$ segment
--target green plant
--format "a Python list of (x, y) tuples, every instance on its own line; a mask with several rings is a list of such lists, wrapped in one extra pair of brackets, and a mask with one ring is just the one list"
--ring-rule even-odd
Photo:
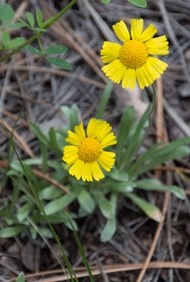
[[(29, 216), (38, 226), (40, 233), (47, 238), (51, 238), (52, 234), (44, 223), (44, 217), (40, 209), (37, 208), (36, 200), (40, 202), (49, 221), (52, 224), (64, 223), (70, 229), (77, 231), (77, 218), (91, 214), (98, 208), (105, 218), (106, 222), (105, 226), (101, 233), (101, 241), (107, 241), (112, 237), (117, 228), (117, 206), (119, 197), (126, 197), (135, 203), (149, 217), (157, 221), (162, 220), (162, 214), (158, 208), (138, 195), (138, 190), (161, 192), (168, 191), (172, 193), (181, 200), (185, 198), (184, 191), (178, 187), (173, 185), (169, 186), (165, 185), (156, 179), (148, 179), (145, 174), (151, 171), (160, 164), (183, 157), (189, 154), (190, 137), (187, 137), (174, 141), (167, 145), (160, 144), (154, 145), (142, 154), (138, 155), (138, 150), (144, 140), (149, 122), (150, 115), (153, 109), (153, 105), (151, 102), (146, 111), (139, 121), (135, 123), (135, 111), (132, 106), (128, 107), (123, 113), (117, 135), (118, 142), (115, 149), (117, 158), (115, 166), (103, 181), (90, 183), (79, 181), (69, 175), (61, 161), (62, 149), (65, 145), (65, 139), (68, 129), (72, 128), (79, 123), (79, 111), (76, 105), (70, 107), (62, 107), (61, 109), (68, 118), (68, 123), (61, 131), (57, 131), (51, 127), (47, 136), (45, 135), (37, 124), (31, 123), (31, 128), (38, 139), (41, 150), (40, 158), (28, 159), (22, 161), (10, 159), (9, 166), (7, 170), (7, 176), (12, 179), (13, 189), (11, 200), (7, 198), (6, 204), (2, 207), (0, 213), (3, 219), (3, 225), (0, 232), (0, 237), (14, 236), (27, 230), (34, 239), (38, 235), (35, 229), (28, 220)], [(101, 117), (104, 111), (111, 91), (110, 82), (102, 97), (97, 113), (98, 117)], [(58, 183), (57, 187), (44, 178), (39, 178), (39, 174), (35, 174), (36, 168), (44, 173), (49, 173), (54, 180)], [(26, 174), (35, 189), (35, 194), (30, 192), (28, 180), (26, 178)], [(79, 207), (78, 211), (72, 212), (71, 203), (78, 203)]]
[[(71, 64), (64, 59), (59, 56), (66, 52), (68, 48), (61, 44), (55, 44), (46, 48), (43, 48), (41, 40), (41, 37), (43, 33), (47, 32), (48, 28), (52, 25), (68, 11), (76, 2), (76, 0), (72, 0), (70, 3), (57, 14), (54, 16), (49, 18), (44, 22), (43, 17), (41, 10), (36, 10), (35, 16), (30, 12), (26, 12), (24, 16), (25, 20), (21, 19), (20, 18), (18, 22), (14, 23), (14, 19), (15, 13), (10, 5), (6, 4), (0, 5), (0, 50), (3, 51), (2, 55), (0, 59), (0, 63), (7, 60), (13, 56), (16, 53), (20, 52), (24, 47), (28, 53), (36, 55), (40, 57), (44, 57), (49, 63), (61, 68), (68, 70), (71, 70)], [(17, 30), (22, 28), (26, 28), (30, 30), (32, 34), (30, 38), (26, 39), (22, 37), (16, 37), (12, 38), (11, 32), (16, 29)], [(37, 41), (38, 48), (31, 45), (34, 41)]]

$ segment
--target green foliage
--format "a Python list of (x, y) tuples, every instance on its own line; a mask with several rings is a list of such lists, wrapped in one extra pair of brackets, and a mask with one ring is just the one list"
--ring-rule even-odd
[[(135, 111), (133, 107), (126, 108), (123, 113), (118, 132), (118, 143), (115, 148), (117, 157), (116, 165), (103, 181), (90, 184), (75, 180), (67, 173), (67, 169), (61, 160), (62, 150), (65, 144), (65, 139), (68, 129), (73, 129), (75, 125), (79, 124), (79, 119), (80, 113), (76, 105), (72, 105), (72, 107), (62, 107), (61, 109), (67, 120), (62, 131), (57, 131), (53, 128), (50, 129), (48, 134), (44, 134), (42, 129), (35, 123), (30, 124), (32, 130), (39, 142), (39, 148), (41, 148), (40, 158), (27, 159), (20, 162), (20, 160), (10, 160), (9, 168), (7, 170), (7, 177), (12, 179), (13, 187), (12, 196), (0, 210), (0, 215), (4, 219), (1, 228), (0, 237), (12, 237), (22, 233), (29, 232), (34, 239), (37, 235), (36, 230), (30, 223), (30, 219), (37, 224), (39, 232), (47, 238), (51, 238), (52, 234), (44, 224), (44, 218), (41, 206), (48, 219), (51, 224), (64, 224), (67, 228), (78, 230), (77, 222), (77, 218), (91, 214), (98, 208), (105, 219), (105, 225), (101, 232), (100, 238), (104, 242), (110, 239), (114, 234), (117, 228), (117, 211), (118, 199), (123, 196), (131, 201), (136, 205), (149, 217), (157, 221), (162, 221), (162, 215), (159, 209), (152, 203), (150, 203), (138, 195), (138, 190), (151, 191), (156, 193), (168, 191), (183, 201), (185, 197), (184, 191), (180, 188), (174, 185), (165, 185), (158, 180), (153, 178), (147, 179), (143, 174), (149, 172), (159, 165), (167, 161), (180, 158), (189, 154), (190, 137), (186, 137), (172, 142), (166, 145), (160, 144), (154, 145), (142, 154), (138, 155), (138, 150), (144, 140), (148, 124), (148, 119), (152, 109), (152, 105), (149, 106), (141, 119), (137, 123), (135, 120)], [(50, 171), (51, 178), (64, 185), (64, 191), (55, 186), (47, 180), (37, 176), (34, 172), (36, 168), (41, 171)], [(98, 109), (99, 114), (106, 106), (108, 101), (107, 96), (109, 96), (107, 89), (111, 91), (110, 85), (103, 94), (100, 105), (101, 111)], [(78, 211), (73, 212), (71, 205), (76, 205), (77, 202), (78, 207)], [(35, 193), (31, 192), (30, 185), (35, 188)]]
[[(0, 208), (0, 238), (9, 238), (19, 235), (30, 234), (34, 239), (39, 235), (43, 238), (55, 238), (60, 243), (54, 230), (52, 224), (60, 224), (74, 231), (75, 238), (86, 266), (85, 257), (76, 233), (79, 228), (77, 222), (79, 217), (91, 215), (97, 208), (104, 218), (105, 224), (101, 232), (100, 237), (103, 242), (110, 240), (117, 229), (117, 208), (120, 197), (130, 200), (149, 217), (157, 221), (162, 221), (162, 215), (158, 207), (144, 199), (140, 191), (150, 191), (155, 193), (168, 191), (181, 200), (185, 200), (185, 194), (182, 189), (174, 185), (164, 185), (160, 180), (148, 178), (144, 175), (163, 163), (189, 155), (190, 137), (182, 138), (166, 145), (160, 144), (154, 145), (142, 154), (137, 153), (143, 142), (150, 124), (150, 118), (154, 106), (151, 102), (147, 109), (139, 121), (135, 121), (135, 111), (133, 107), (126, 108), (122, 115), (117, 136), (118, 143), (115, 147), (116, 157), (116, 165), (103, 181), (90, 184), (75, 180), (68, 173), (67, 168), (61, 160), (67, 130), (72, 129), (80, 122), (80, 112), (76, 105), (61, 108), (66, 120), (63, 129), (57, 130), (50, 128), (48, 134), (44, 134), (39, 125), (31, 122), (29, 127), (39, 142), (40, 158), (20, 160), (13, 143), (9, 142), (13, 148), (8, 157), (9, 164), (5, 171), (6, 177), (3, 181), (5, 188), (7, 182), (11, 180), (11, 195), (5, 190), (4, 203)], [(1, 29), (0, 46), (0, 51), (7, 53), (6, 59), (23, 48), (29, 53), (46, 59), (48, 63), (66, 70), (71, 70), (71, 64), (61, 57), (69, 50), (65, 45), (59, 44), (43, 47), (41, 39), (42, 34), (65, 13), (76, 1), (72, 1), (56, 15), (44, 21), (42, 11), (36, 10), (34, 14), (27, 12), (19, 22), (13, 23), (15, 13), (10, 5), (6, 4), (0, 5), (0, 25)], [(114, 85), (109, 81), (104, 90), (96, 114), (97, 119), (103, 117)], [(30, 29), (31, 37), (27, 40), (22, 37), (12, 38), (11, 30), (20, 28)], [(139, 7), (146, 7), (148, 3), (144, 0), (129, 0), (129, 2)], [(24, 281), (24, 277), (21, 272), (16, 281)], [(68, 269), (72, 269), (62, 250)], [(110, 0), (102, 0), (102, 3), (107, 4)], [(73, 275), (72, 281), (78, 281)], [(90, 276), (91, 282), (94, 279)]]
[(100, 1), (104, 4), (106, 4), (110, 3), (111, 0), (102, 0)]
[[(72, 67), (71, 64), (61, 57), (68, 49), (67, 47), (61, 44), (55, 44), (46, 48), (43, 48), (40, 37), (45, 32), (47, 32), (47, 28), (59, 19), (68, 9), (71, 4), (73, 5), (75, 1), (70, 2), (74, 2), (67, 5), (59, 14), (44, 21), (43, 20), (43, 15), (40, 10), (36, 10), (34, 15), (30, 12), (26, 12), (23, 19), (19, 19), (19, 21), (13, 24), (15, 13), (10, 5), (6, 4), (0, 5), (0, 25), (2, 32), (0, 38), (0, 51), (10, 51), (10, 56), (15, 53), (20, 51), (24, 47), (27, 52), (41, 57), (43, 56), (47, 61), (49, 63), (59, 68), (67, 70), (71, 70)], [(28, 40), (22, 37), (16, 37), (12, 39), (10, 35), (10, 30), (15, 29), (19, 29), (21, 28), (26, 28), (30, 30), (33, 34)], [(36, 40), (37, 40), (38, 47), (30, 45)], [(9, 58), (9, 54), (6, 53), (5, 58)], [(0, 61), (4, 60), (3, 55)]]
[(145, 0), (128, 0), (130, 3), (138, 7), (145, 8), (147, 7), (147, 1)]
[(6, 24), (11, 22), (13, 19), (15, 14), (12, 8), (9, 4), (3, 4), (1, 5), (0, 6), (0, 21), (1, 25), (6, 25)]
[(104, 113), (108, 102), (112, 91), (113, 89), (113, 83), (110, 81), (109, 81), (106, 86), (102, 96), (100, 100), (98, 108), (96, 114), (96, 118), (101, 119), (103, 118), (103, 115)]
[(20, 272), (17, 278), (16, 277), (16, 282), (25, 282), (26, 280), (25, 281), (25, 276), (23, 272)]
[(13, 23), (13, 21), (15, 14), (12, 8), (9, 4), (3, 4), (1, 5), (0, 6), (0, 27), (1, 31), (0, 40), (0, 50), (9, 50), (18, 48), (21, 45), (25, 42), (25, 39), (22, 37), (17, 37), (13, 39), (10, 36), (10, 30), (16, 29), (22, 27), (22, 24), (18, 23), (19, 22)]
[[(147, 7), (147, 1), (145, 0), (129, 0), (127, 1), (134, 5), (138, 7), (145, 8)], [(102, 0), (100, 1), (104, 4), (108, 4), (112, 1), (110, 0)]]

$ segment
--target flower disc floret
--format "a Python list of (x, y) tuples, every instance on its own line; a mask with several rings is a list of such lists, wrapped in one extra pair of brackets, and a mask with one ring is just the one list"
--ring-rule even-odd
[(140, 67), (145, 64), (148, 57), (147, 46), (146, 48), (145, 44), (140, 41), (136, 40), (132, 40), (128, 41), (121, 46), (119, 54), (119, 58), (120, 60), (127, 68), (136, 69)]
[(153, 24), (144, 29), (144, 23), (143, 19), (131, 19), (131, 30), (129, 31), (126, 25), (122, 20), (114, 25), (113, 28), (115, 34), (122, 43), (120, 43), (105, 41), (100, 52), (102, 61), (105, 64), (102, 69), (106, 76), (114, 82), (118, 84), (121, 83), (122, 87), (124, 88), (128, 87), (133, 89), (137, 82), (141, 89), (147, 87), (153, 83), (156, 79), (160, 78), (163, 73), (166, 69), (168, 65), (164, 62), (153, 56), (164, 55), (169, 53), (168, 41), (165, 35), (153, 38), (157, 31), (157, 30)]
[(79, 146), (78, 153), (80, 159), (85, 162), (92, 162), (97, 160), (100, 154), (102, 149), (100, 143), (94, 138), (90, 138), (88, 137), (84, 139)]
[(105, 177), (103, 170), (107, 171), (111, 170), (114, 164), (115, 160), (115, 152), (105, 151), (105, 147), (111, 146), (117, 143), (115, 134), (112, 132), (112, 128), (109, 123), (105, 121), (93, 118), (89, 122), (87, 126), (86, 133), (82, 124), (75, 126), (74, 131), (69, 130), (66, 140), (69, 144), (63, 148), (63, 156), (62, 158), (66, 163), (69, 169), (69, 173), (77, 178), (77, 180), (90, 181), (94, 180), (98, 181)]

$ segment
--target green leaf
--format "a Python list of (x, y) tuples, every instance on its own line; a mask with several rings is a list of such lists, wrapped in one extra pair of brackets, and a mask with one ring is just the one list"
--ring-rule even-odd
[(63, 222), (69, 229), (73, 231), (73, 230), (78, 231), (78, 226), (75, 220), (70, 217), (70, 215), (68, 215)]
[(111, 239), (113, 236), (116, 230), (116, 218), (114, 217), (115, 218), (110, 218), (108, 219), (104, 228), (101, 233), (101, 237), (100, 238), (102, 242), (105, 242)]
[(25, 276), (23, 272), (22, 273), (21, 271), (17, 277), (15, 282), (25, 282)]
[(13, 30), (22, 28), (22, 27), (26, 25), (21, 22), (16, 22), (14, 23), (8, 23), (4, 24), (4, 26), (6, 29)]
[(110, 3), (110, 0), (102, 0), (100, 1), (104, 4), (106, 4)]
[[(119, 128), (119, 132), (117, 140), (116, 150), (117, 154), (116, 153), (118, 165), (120, 165), (123, 157), (123, 151), (128, 139), (131, 129), (133, 126), (134, 119), (135, 113), (134, 107), (130, 106), (131, 107), (127, 107), (123, 113), (122, 116)], [(125, 152), (126, 154), (126, 149)]]
[(103, 115), (105, 111), (107, 105), (112, 91), (113, 89), (113, 83), (110, 81), (109, 81), (106, 86), (102, 95), (99, 103), (98, 106), (96, 114), (96, 118), (100, 119), (103, 118)]
[(25, 204), (20, 208), (19, 209), (16, 215), (19, 222), (21, 223), (26, 219), (29, 214), (31, 210), (33, 205), (31, 203), (27, 203)]
[(60, 44), (57, 44), (53, 45), (49, 47), (46, 49), (45, 48), (46, 54), (50, 55), (53, 54), (60, 54), (64, 53), (69, 49), (64, 45)]
[(52, 233), (49, 228), (43, 227), (38, 227), (38, 230), (41, 237), (43, 237), (47, 238), (52, 239), (53, 237)]
[(146, 201), (132, 193), (126, 193), (125, 196), (127, 197), (137, 205), (148, 217), (158, 222), (161, 222), (163, 220), (163, 216), (159, 209), (157, 207), (150, 203)]
[(10, 227), (2, 228), (0, 231), (0, 238), (10, 238), (15, 236), (19, 234), (23, 231), (23, 227), (21, 226), (13, 226), (15, 227)]
[(60, 108), (66, 118), (67, 118), (68, 122), (68, 129), (73, 129), (74, 127), (75, 126), (80, 123), (79, 116), (80, 116), (80, 112), (78, 106), (75, 104), (74, 103), (71, 107), (65, 106), (61, 106)]
[(41, 191), (40, 191), (39, 195), (39, 199), (42, 200), (51, 200), (56, 198), (62, 195), (63, 192), (59, 189), (55, 189), (57, 188), (50, 186), (45, 188)]
[(15, 14), (12, 8), (9, 4), (1, 4), (0, 7), (0, 21), (4, 24), (11, 22), (13, 19)]
[[(139, 175), (151, 170), (157, 166), (166, 162), (170, 160), (173, 160), (178, 159), (182, 157), (187, 156), (190, 154), (190, 150), (189, 147), (183, 145), (178, 147), (178, 149), (176, 145), (175, 149), (171, 148), (174, 146), (170, 147), (171, 146), (173, 142), (168, 145), (164, 146), (164, 148), (161, 148), (155, 152), (151, 159), (144, 163), (143, 166), (139, 167), (139, 169), (140, 170), (136, 171), (136, 177), (139, 176)], [(179, 141), (178, 139), (177, 141)], [(174, 142), (176, 142), (175, 140)]]
[(103, 196), (102, 193), (98, 192), (96, 192), (93, 194), (97, 204), (100, 210), (104, 217), (109, 218), (113, 217), (112, 205), (110, 201)]
[(21, 45), (25, 42), (25, 39), (22, 37), (18, 37), (10, 41), (8, 47), (12, 49), (16, 48)]
[(32, 30), (36, 32), (43, 33), (47, 31), (46, 29), (42, 28), (35, 27), (37, 28), (32, 28)]
[(32, 122), (30, 122), (30, 126), (32, 129), (32, 130), (36, 136), (41, 142), (43, 144), (47, 147), (48, 147), (48, 139), (46, 135), (44, 134), (43, 133), (40, 127), (36, 124)]
[(25, 45), (25, 50), (30, 53), (36, 55), (41, 55), (41, 50), (38, 49), (32, 46), (28, 45), (26, 47)]
[(136, 188), (139, 188), (148, 191), (158, 191), (163, 192), (168, 191), (172, 193), (177, 197), (180, 199), (184, 200), (185, 199), (185, 195), (184, 190), (176, 186), (172, 185), (163, 185), (159, 180), (155, 179), (143, 179), (135, 182), (136, 186)]
[(5, 47), (9, 47), (8, 46), (10, 42), (11, 41), (10, 36), (8, 32), (3, 32), (1, 36), (1, 38)]
[(22, 19), (19, 19), (19, 23), (21, 23), (23, 27), (26, 27), (30, 29), (30, 25)]
[(82, 207), (83, 209), (89, 213), (92, 213), (95, 208), (95, 204), (93, 199), (89, 193), (84, 189), (81, 189), (80, 194), (79, 192), (78, 199), (79, 203)]
[(128, 174), (124, 171), (119, 169), (114, 168), (109, 174), (109, 177), (119, 182), (128, 182), (129, 178)]
[(49, 139), (49, 146), (53, 152), (56, 152), (54, 153), (59, 154), (62, 150), (62, 148), (58, 142), (55, 129), (54, 128), (50, 128), (49, 133), (48, 131)]
[(133, 133), (130, 137), (130, 140), (127, 148), (127, 152), (125, 156), (124, 157), (124, 163), (129, 167), (131, 164), (131, 162), (135, 155), (142, 143), (144, 139), (147, 127), (148, 127), (149, 121), (149, 116), (152, 110), (152, 103), (150, 103), (145, 112), (138, 123)]
[(115, 181), (112, 179), (108, 179), (105, 183), (101, 184), (101, 188), (107, 191), (112, 191), (117, 193), (120, 192), (118, 193), (123, 193), (132, 192), (134, 187), (135, 187), (134, 183), (132, 181), (128, 181), (124, 182)]
[(138, 7), (145, 8), (147, 7), (147, 1), (145, 0), (128, 0), (129, 2)]
[(71, 203), (75, 200), (76, 196), (74, 193), (70, 193), (70, 194), (65, 195), (57, 199), (52, 201), (45, 206), (44, 208), (46, 215), (50, 215), (55, 213), (59, 211), (64, 209), (65, 208)]
[(72, 65), (65, 60), (60, 58), (51, 57), (47, 57), (48, 62), (57, 66), (60, 68), (67, 70), (71, 70), (72, 66)]
[(26, 175), (35, 181), (36, 179), (36, 177), (30, 166), (26, 165), (24, 161), (20, 162), (20, 160), (15, 160), (9, 163), (9, 164), (12, 170), (10, 170), (6, 173), (10, 176), (13, 175), (17, 175), (24, 174), (22, 175), (28, 174)]
[(39, 28), (43, 28), (43, 19), (42, 12), (40, 10), (36, 10), (36, 17), (37, 23)]
[(30, 26), (33, 28), (34, 26), (35, 21), (32, 13), (28, 12), (26, 12), (26, 17)]

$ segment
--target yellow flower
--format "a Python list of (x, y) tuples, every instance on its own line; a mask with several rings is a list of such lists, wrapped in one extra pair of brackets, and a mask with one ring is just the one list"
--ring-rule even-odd
[(110, 171), (114, 164), (115, 160), (115, 153), (113, 152), (104, 151), (104, 147), (105, 148), (112, 145), (117, 144), (116, 137), (112, 131), (110, 124), (105, 121), (98, 119), (92, 118), (89, 122), (85, 133), (82, 122), (74, 128), (74, 132), (68, 130), (68, 136), (65, 141), (71, 144), (64, 147), (62, 160), (66, 162), (69, 167), (69, 173), (77, 178), (77, 180), (90, 181), (94, 180), (98, 181), (103, 178), (104, 178), (104, 174), (101, 169), (102, 168), (106, 171)]
[(122, 87), (134, 88), (137, 81), (141, 89), (150, 85), (161, 76), (161, 75), (166, 69), (168, 65), (164, 62), (155, 57), (149, 55), (165, 55), (169, 53), (168, 41), (165, 35), (154, 38), (153, 37), (158, 31), (152, 23), (143, 31), (143, 26), (144, 24), (143, 19), (131, 19), (131, 30), (130, 33), (126, 25), (122, 20), (114, 25), (113, 26), (114, 33), (123, 44), (105, 41), (103, 44), (101, 51), (101, 60), (106, 64), (102, 69), (106, 76), (114, 82), (118, 84), (121, 83)]

